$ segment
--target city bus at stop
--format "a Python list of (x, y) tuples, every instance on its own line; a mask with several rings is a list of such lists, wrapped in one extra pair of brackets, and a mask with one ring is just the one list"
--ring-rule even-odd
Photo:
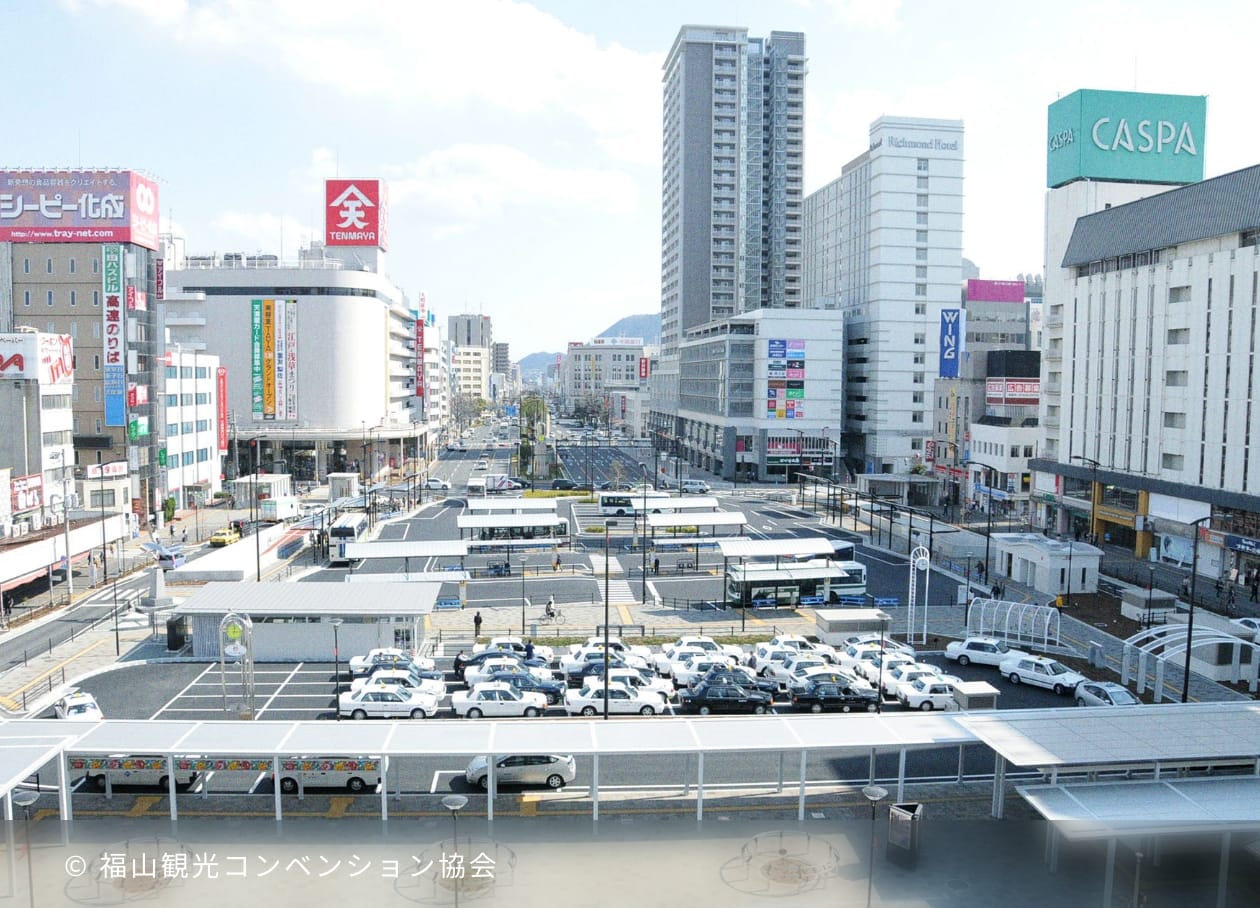
[(866, 567), (859, 562), (817, 559), (779, 566), (755, 562), (728, 566), (726, 574), (726, 595), (728, 603), (743, 608), (818, 606), (839, 603), (842, 597), (861, 596), (866, 594)]

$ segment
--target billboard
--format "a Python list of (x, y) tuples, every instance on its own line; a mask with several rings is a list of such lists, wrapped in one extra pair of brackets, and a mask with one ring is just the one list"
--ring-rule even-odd
[(158, 247), (158, 191), (156, 183), (132, 171), (50, 171), (0, 170), (0, 241), (23, 242), (102, 242), (133, 243), (156, 251)]
[(1019, 280), (1005, 281), (998, 281), (974, 279), (967, 279), (967, 300), (981, 302), (1008, 302), (1023, 303), (1025, 298), (1025, 283)]
[(650, 378), (650, 358), (646, 357), (640, 357), (639, 362), (639, 370), (638, 374), (640, 379), (643, 380)]
[(417, 398), (425, 398), (425, 331), (428, 314), (426, 310), (426, 298), (424, 293), (419, 293), (419, 313), (415, 323), (414, 333), (415, 357), (414, 393)]
[(102, 364), (105, 425), (115, 427), (126, 426), (126, 350), (124, 308), (123, 259), (122, 246), (109, 243), (102, 248), (102, 315), (103, 321), (102, 334), (104, 351)]
[(804, 339), (767, 339), (767, 353), (768, 351), (765, 419), (805, 419), (806, 343)]
[(7, 334), (0, 334), (0, 378), (38, 381), (43, 384), (71, 384), (73, 380), (74, 361), (72, 336), (39, 332), (16, 332)]
[(388, 230), (387, 217), (387, 192), (384, 182), (377, 180), (326, 180), (325, 241), (326, 246), (363, 246), (387, 249)]
[(26, 476), (12, 478), (10, 483), (11, 503), (11, 513), (16, 514), (45, 506), (43, 483), (43, 475), (38, 473)]
[(940, 378), (957, 378), (959, 374), (959, 365), (964, 349), (965, 313), (959, 307), (941, 310), (938, 372)]
[(1048, 111), (1047, 186), (1051, 189), (1079, 179), (1164, 184), (1186, 184), (1202, 181), (1204, 172), (1203, 147), (1206, 116), (1206, 97), (1081, 89), (1051, 104)]
[(216, 398), (218, 447), (219, 453), (226, 453), (228, 449), (228, 418), (227, 395), (227, 371), (226, 367), (221, 366), (216, 369)]
[(986, 405), (1017, 405), (1034, 406), (1040, 404), (1040, 379), (988, 378), (986, 382)]
[(256, 420), (292, 420), (297, 418), (298, 404), (298, 343), (297, 339), (298, 313), (296, 300), (255, 299), (251, 301), (251, 415)]

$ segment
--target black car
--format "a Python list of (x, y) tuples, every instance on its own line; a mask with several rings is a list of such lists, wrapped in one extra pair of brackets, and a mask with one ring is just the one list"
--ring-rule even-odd
[(568, 665), (565, 669), (566, 677), (569, 686), (581, 687), (587, 678), (593, 676), (603, 677), (605, 663), (614, 668), (628, 668), (627, 662), (614, 652), (611, 659), (604, 659), (602, 652), (599, 657)]
[(573, 490), (576, 488), (576, 484), (573, 480), (560, 478), (562, 479), (554, 479), (551, 484), (551, 490)]
[(522, 692), (529, 691), (541, 693), (545, 695), (548, 705), (556, 705), (564, 699), (565, 685), (557, 681), (543, 681), (531, 674), (525, 674), (509, 672), (496, 672), (491, 677), (491, 681), (507, 683)]
[(771, 702), (770, 697), (763, 693), (732, 684), (703, 684), (694, 689), (680, 691), (678, 711), (685, 713), (696, 713), (700, 715), (707, 715), (711, 713), (740, 713), (763, 714), (770, 708)]
[(772, 699), (779, 693), (780, 689), (778, 682), (772, 679), (756, 677), (750, 678), (747, 674), (731, 668), (713, 667), (690, 687), (696, 688), (702, 684), (725, 684), (739, 686), (765, 694)]
[(832, 682), (817, 681), (792, 695), (793, 709), (817, 713), (825, 711), (875, 711), (877, 707), (877, 698), (875, 692), (858, 689)]

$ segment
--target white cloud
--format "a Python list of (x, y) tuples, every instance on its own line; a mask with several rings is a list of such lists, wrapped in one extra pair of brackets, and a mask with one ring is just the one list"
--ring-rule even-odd
[(501, 219), (509, 209), (527, 209), (538, 214), (557, 209), (580, 209), (590, 212), (619, 215), (634, 211), (638, 200), (636, 182), (627, 174), (616, 171), (549, 165), (508, 146), (459, 144), (431, 152), (406, 165), (386, 169), (392, 206), (419, 206), (437, 235), (461, 232), (476, 224)]
[(350, 11), (342, 0), (277, 0), (265, 3), (215, 0), (190, 6), (180, 0), (68, 0), (73, 11), (89, 3), (140, 15), (181, 43), (237, 54), (268, 68), (283, 67), (293, 77), (343, 95), (452, 109), (473, 103), (521, 117), (565, 115), (586, 125), (606, 153), (619, 160), (650, 163), (659, 158), (660, 65), (665, 52), (639, 53), (613, 43), (603, 44), (529, 5), (513, 0), (462, 0), (458, 3), (357, 0)]
[(831, 11), (832, 15), (845, 25), (862, 29), (883, 31), (897, 29), (900, 25), (898, 15), (901, 5), (901, 0), (822, 0), (822, 5)]
[[(237, 247), (230, 249), (225, 247), (222, 251), (262, 252), (281, 255), (282, 259), (296, 260), (298, 249), (314, 239), (322, 238), (322, 234), (312, 229), (291, 215), (279, 215), (268, 212), (249, 212), (229, 210), (220, 213), (213, 218), (210, 226), (219, 239), (226, 244)], [(207, 244), (200, 242), (199, 248)]]

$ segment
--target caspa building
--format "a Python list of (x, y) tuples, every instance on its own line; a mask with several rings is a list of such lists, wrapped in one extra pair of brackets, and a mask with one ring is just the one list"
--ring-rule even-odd
[[(276, 255), (171, 255), (162, 310), (168, 341), (185, 349), (216, 352), (227, 371), (228, 476), (249, 472), (254, 466), (308, 480), (346, 470), (379, 476), (416, 458), (427, 442), (423, 364), (417, 371), (415, 346), (425, 344), (422, 326), (403, 293), (387, 276), (388, 223), (386, 185), (378, 180), (328, 180), (325, 188), (325, 240), (300, 251), (297, 261), (281, 261)], [(437, 340), (435, 328), (429, 328), (429, 346)]]

